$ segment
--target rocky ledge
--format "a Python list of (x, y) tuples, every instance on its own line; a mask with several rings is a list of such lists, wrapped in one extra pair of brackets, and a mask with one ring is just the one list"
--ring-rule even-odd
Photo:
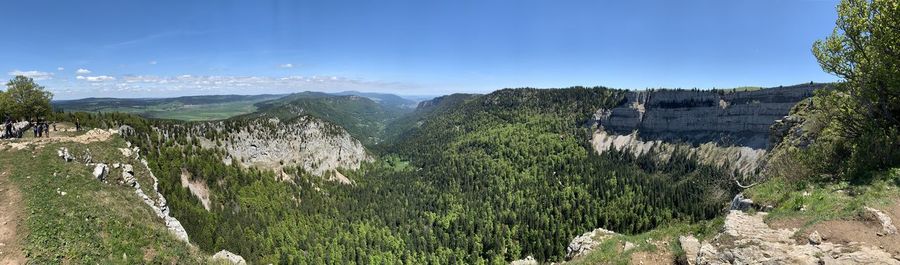
[(595, 121), (607, 131), (617, 134), (626, 135), (638, 130), (642, 139), (672, 141), (680, 141), (698, 144), (712, 142), (727, 146), (732, 145), (746, 146), (758, 149), (766, 148), (769, 143), (769, 134), (771, 125), (788, 114), (792, 107), (798, 102), (811, 96), (814, 90), (825, 87), (825, 84), (804, 84), (794, 86), (770, 88), (753, 91), (739, 92), (731, 92), (700, 90), (664, 90), (629, 92), (621, 104), (611, 109), (600, 109), (595, 114)]

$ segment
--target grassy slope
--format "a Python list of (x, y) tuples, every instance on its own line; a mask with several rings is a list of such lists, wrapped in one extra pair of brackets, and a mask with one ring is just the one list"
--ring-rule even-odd
[[(85, 264), (187, 263), (194, 264), (206, 262), (197, 251), (174, 238), (167, 230), (164, 225), (134, 193), (132, 188), (114, 184), (104, 184), (94, 179), (90, 168), (78, 163), (66, 163), (56, 156), (57, 148), (64, 146), (72, 150), (82, 150), (89, 147), (96, 161), (125, 161), (114, 147), (124, 146), (123, 140), (116, 138), (110, 141), (87, 144), (65, 143), (54, 143), (35, 150), (7, 150), (0, 153), (0, 166), (12, 173), (11, 178), (22, 191), (26, 211), (25, 251), (30, 263), (41, 264), (68, 263)], [(68, 193), (62, 196), (57, 190)], [(122, 174), (114, 170), (110, 174)]]
[(798, 181), (791, 181), (781, 178), (772, 179), (746, 191), (746, 194), (756, 202), (765, 205), (774, 205), (775, 207), (766, 218), (770, 220), (797, 218), (805, 221), (805, 227), (824, 221), (840, 219), (853, 219), (859, 216), (865, 206), (879, 208), (900, 200), (900, 168), (894, 168), (888, 171), (876, 173), (876, 177), (871, 182), (852, 184), (845, 181), (834, 183), (818, 183)]

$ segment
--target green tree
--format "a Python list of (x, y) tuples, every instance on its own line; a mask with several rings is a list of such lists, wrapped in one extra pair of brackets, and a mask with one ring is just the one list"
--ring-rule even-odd
[(4, 105), (12, 116), (20, 118), (34, 118), (45, 117), (51, 113), (51, 108), (50, 101), (53, 96), (51, 92), (45, 90), (43, 86), (38, 85), (32, 78), (20, 75), (13, 78), (7, 84), (7, 90), (4, 96), (0, 96), (0, 100), (5, 100)]
[[(880, 168), (896, 163), (900, 141), (897, 136), (900, 128), (900, 68), (900, 2), (893, 0), (844, 0), (837, 6), (838, 18), (832, 35), (823, 40), (817, 41), (813, 46), (813, 53), (824, 70), (843, 79), (836, 90), (825, 96), (819, 97), (825, 105), (826, 115), (831, 122), (829, 128), (846, 140), (847, 149), (851, 154), (850, 169), (863, 169)], [(878, 149), (884, 152), (871, 152)]]
[(0, 118), (4, 118), (8, 115), (11, 115), (11, 109), (12, 111), (11, 105), (12, 105), (8, 95), (9, 94), (3, 91), (0, 91)]

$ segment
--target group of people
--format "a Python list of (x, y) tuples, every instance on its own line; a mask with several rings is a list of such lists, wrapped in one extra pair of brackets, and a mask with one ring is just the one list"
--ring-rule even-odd
[[(29, 123), (32, 127), (35, 138), (43, 137), (50, 138), (50, 128), (52, 127), (55, 132), (56, 128), (56, 123), (50, 122), (41, 119), (39, 120), (34, 120)], [(23, 133), (26, 129), (17, 130), (16, 126), (17, 120), (10, 118), (12, 117), (7, 116), (2, 126), (3, 130), (3, 133), (0, 138), (4, 139), (13, 138), (21, 138)]]
[[(37, 138), (44, 137), (49, 138), (50, 136), (50, 124), (52, 124), (46, 121), (42, 120), (39, 120), (35, 122), (32, 122), (34, 134), (34, 137)], [(55, 130), (55, 123), (53, 123), (53, 126)]]

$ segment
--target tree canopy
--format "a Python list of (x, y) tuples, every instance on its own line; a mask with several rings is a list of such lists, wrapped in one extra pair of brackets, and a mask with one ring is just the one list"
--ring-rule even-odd
[(50, 102), (53, 95), (42, 86), (38, 85), (32, 78), (20, 75), (13, 78), (6, 85), (8, 89), (4, 92), (0, 93), (0, 113), (8, 115), (15, 118), (23, 118), (25, 119), (46, 117), (52, 110)]
[(900, 71), (900, 2), (893, 0), (844, 0), (837, 6), (838, 18), (833, 33), (825, 39), (816, 42), (813, 46), (813, 53), (824, 70), (843, 79), (836, 90), (819, 97), (830, 125), (826, 129), (834, 134), (840, 143), (836, 145), (837, 153), (849, 153), (850, 170), (862, 171), (886, 167), (898, 162), (900, 146)]

